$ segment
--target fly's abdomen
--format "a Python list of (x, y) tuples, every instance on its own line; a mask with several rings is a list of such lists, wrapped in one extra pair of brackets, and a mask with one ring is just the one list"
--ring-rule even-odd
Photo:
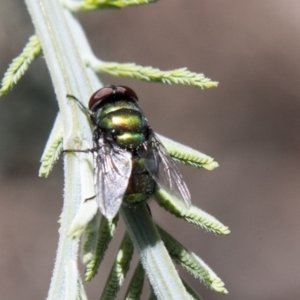
[[(132, 161), (132, 174), (129, 180), (128, 186), (126, 192), (124, 196), (124, 201), (132, 204), (141, 202), (146, 200), (155, 193), (156, 183), (145, 167), (145, 159), (136, 157)], [(157, 169), (157, 167), (153, 160), (153, 168)]]
[(126, 108), (122, 108), (117, 110), (109, 112), (103, 117), (99, 123), (100, 128), (107, 132), (111, 132), (111, 134), (114, 138), (115, 141), (120, 147), (130, 149), (135, 149), (142, 143), (146, 140), (145, 134), (147, 130), (148, 126), (145, 118), (140, 111)]

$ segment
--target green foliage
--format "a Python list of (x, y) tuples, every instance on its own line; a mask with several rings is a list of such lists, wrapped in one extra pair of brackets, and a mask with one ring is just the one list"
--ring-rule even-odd
[(85, 231), (83, 242), (82, 253), (83, 261), (86, 266), (85, 277), (85, 281), (90, 281), (97, 273), (99, 266), (103, 259), (109, 244), (113, 237), (118, 221), (118, 214), (113, 220), (109, 220), (104, 217), (101, 218), (100, 224), (101, 225), (97, 226), (97, 216), (88, 226)]
[(116, 295), (123, 283), (125, 277), (129, 269), (130, 263), (133, 253), (134, 247), (133, 249), (133, 244), (128, 234), (126, 233), (121, 244), (120, 248), (118, 252), (109, 276), (106, 283), (104, 290), (100, 298), (103, 300), (109, 300), (114, 299)]
[(139, 262), (136, 268), (129, 285), (126, 294), (125, 299), (128, 300), (133, 300), (140, 299), (140, 298), (142, 291), (144, 282), (145, 272), (143, 268), (141, 263)]
[(62, 2), (64, 6), (73, 11), (80, 11), (93, 10), (109, 8), (118, 8), (118, 9), (127, 7), (128, 6), (133, 6), (152, 3), (156, 2), (158, 0), (85, 0), (81, 1), (67, 0), (62, 1)]
[(172, 195), (160, 188), (158, 188), (155, 194), (155, 198), (158, 204), (177, 217), (183, 219), (188, 222), (200, 227), (210, 232), (221, 235), (226, 235), (230, 233), (230, 231), (228, 227), (224, 225), (214, 217), (200, 209), (192, 205), (189, 209), (184, 206), (181, 201), (177, 199)]
[(0, 96), (9, 92), (24, 74), (27, 70), (32, 61), (36, 58), (41, 54), (42, 50), (40, 43), (37, 36), (33, 34), (29, 39), (28, 43), (25, 46), (21, 54), (13, 60), (5, 74), (3, 79), (2, 79), (0, 92)]
[(61, 119), (58, 114), (55, 122), (49, 137), (42, 156), (40, 161), (41, 165), (39, 171), (39, 176), (42, 177), (48, 177), (48, 176), (53, 168), (54, 165), (59, 158), (60, 155), (63, 148), (63, 132), (62, 128)]
[(217, 162), (211, 157), (192, 148), (172, 140), (161, 135), (158, 135), (162, 142), (166, 148), (172, 159), (178, 162), (200, 168), (203, 168), (208, 170), (212, 170), (218, 167), (219, 166)]
[(204, 74), (192, 72), (185, 68), (176, 69), (168, 71), (162, 71), (156, 68), (150, 67), (151, 66), (145, 67), (141, 66), (134, 63), (112, 63), (100, 62), (97, 64), (93, 61), (92, 67), (98, 72), (106, 73), (114, 76), (118, 76), (131, 78), (151, 82), (156, 82), (168, 84), (187, 85), (198, 87), (202, 89), (217, 87), (218, 83), (210, 79), (205, 77)]
[(188, 294), (183, 285), (167, 250), (159, 234), (156, 226), (147, 208), (146, 203), (141, 203), (138, 205), (131, 206), (127, 205), (122, 205), (121, 213), (127, 228), (127, 230), (139, 254), (140, 259), (156, 297), (159, 299), (189, 299)]
[(200, 280), (208, 287), (217, 292), (221, 294), (226, 294), (229, 292), (225, 288), (222, 280), (196, 255), (192, 252), (187, 249), (174, 238), (160, 227), (157, 227), (165, 244), (169, 252), (173, 259), (190, 273)]

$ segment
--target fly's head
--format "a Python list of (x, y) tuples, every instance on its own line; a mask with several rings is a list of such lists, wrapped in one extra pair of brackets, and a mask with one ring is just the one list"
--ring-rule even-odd
[(105, 87), (98, 90), (92, 95), (89, 101), (89, 109), (93, 112), (95, 112), (104, 106), (105, 104), (113, 102), (118, 100), (122, 98), (123, 99), (134, 102), (138, 102), (138, 98), (136, 94), (131, 88), (124, 86), (117, 86), (111, 85), (106, 87)]

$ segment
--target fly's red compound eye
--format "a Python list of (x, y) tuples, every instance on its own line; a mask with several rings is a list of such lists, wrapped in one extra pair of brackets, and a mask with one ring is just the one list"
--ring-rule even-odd
[(116, 86), (110, 85), (112, 86), (105, 87), (100, 89), (94, 93), (91, 97), (89, 101), (89, 109), (93, 111), (94, 111), (100, 107), (102, 102), (107, 99), (113, 97), (125, 96), (125, 98), (134, 99), (132, 100), (138, 101), (138, 98), (136, 94), (131, 88), (124, 86)]
[(126, 86), (117, 86), (115, 87), (116, 89), (118, 94), (122, 94), (130, 98), (132, 98), (136, 100), (137, 102), (138, 100), (138, 98), (135, 92), (130, 88)]
[(93, 111), (102, 101), (114, 95), (114, 91), (113, 87), (109, 86), (111, 87), (105, 87), (98, 90), (92, 95), (89, 101), (89, 109)]

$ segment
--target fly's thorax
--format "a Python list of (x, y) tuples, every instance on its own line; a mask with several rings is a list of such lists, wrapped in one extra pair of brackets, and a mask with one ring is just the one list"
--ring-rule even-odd
[(114, 140), (120, 147), (129, 149), (133, 149), (137, 147), (146, 140), (146, 138), (148, 127), (147, 121), (142, 112), (136, 103), (125, 101), (117, 101), (112, 103), (109, 103), (99, 110), (96, 117), (97, 126), (100, 127), (103, 132), (106, 132), (113, 136)]
[(96, 120), (97, 124), (104, 118), (105, 118), (107, 114), (123, 109), (135, 110), (139, 112), (141, 112), (141, 110), (138, 105), (137, 103), (125, 100), (121, 100), (117, 101), (112, 101), (107, 103), (99, 109), (96, 112)]

